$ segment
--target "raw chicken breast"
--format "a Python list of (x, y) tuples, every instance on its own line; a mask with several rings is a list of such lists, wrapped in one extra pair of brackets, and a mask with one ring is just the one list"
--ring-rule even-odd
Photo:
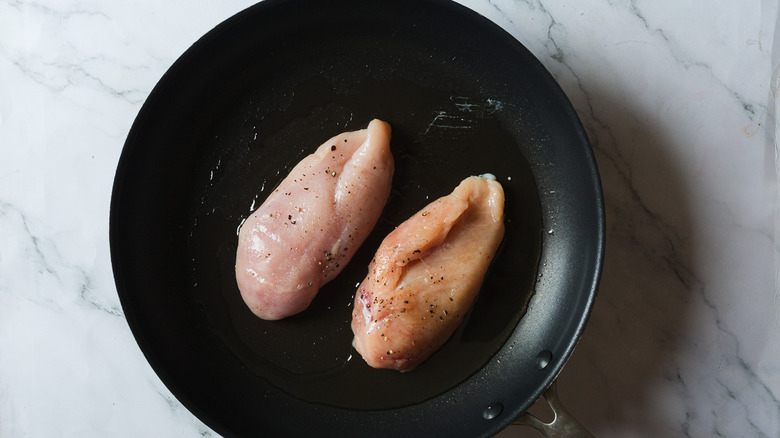
[(462, 181), (452, 193), (433, 202), (398, 227), (384, 239), (369, 267), (369, 272), (356, 293), (352, 318), (353, 342), (355, 348), (371, 367), (410, 371), (424, 361), (448, 340), (461, 322), (475, 300), (487, 270), (503, 237), (504, 231), (503, 217), (504, 201), (503, 187), (490, 175), (483, 177), (470, 177)]
[(345, 266), (374, 227), (389, 196), (394, 165), (389, 145), (391, 130), (388, 124), (379, 120), (372, 120), (366, 129), (341, 134), (330, 139), (299, 163), (264, 202), (246, 221), (240, 229), (236, 261), (236, 278), (242, 297), (254, 314), (265, 320), (277, 320), (299, 313), (308, 307), (321, 286), (334, 278)]

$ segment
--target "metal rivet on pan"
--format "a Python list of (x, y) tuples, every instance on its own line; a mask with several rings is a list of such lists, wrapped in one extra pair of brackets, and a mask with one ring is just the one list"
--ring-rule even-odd
[(551, 362), (552, 358), (552, 354), (549, 350), (544, 350), (538, 354), (536, 360), (536, 364), (539, 370), (545, 369), (550, 362)]
[(490, 420), (496, 418), (501, 412), (504, 406), (500, 403), (495, 403), (488, 406), (483, 412), (483, 419)]

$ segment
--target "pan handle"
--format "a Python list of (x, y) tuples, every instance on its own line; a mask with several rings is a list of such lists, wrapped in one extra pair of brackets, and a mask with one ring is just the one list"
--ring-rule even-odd
[(520, 425), (529, 426), (548, 438), (558, 437), (579, 438), (594, 438), (594, 436), (571, 416), (562, 404), (558, 396), (556, 379), (548, 388), (544, 394), (544, 398), (554, 413), (554, 419), (549, 423), (545, 423), (526, 411), (517, 420), (512, 423), (514, 425)]

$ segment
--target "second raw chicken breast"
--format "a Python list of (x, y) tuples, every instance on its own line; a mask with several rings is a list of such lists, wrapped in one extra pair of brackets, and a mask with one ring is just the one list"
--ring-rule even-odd
[(462, 181), (452, 193), (433, 202), (398, 227), (384, 239), (369, 267), (369, 272), (356, 293), (352, 318), (353, 342), (355, 348), (370, 366), (405, 371), (411, 370), (427, 359), (449, 339), (473, 304), (489, 266), (504, 235), (503, 211), (504, 207), (503, 187), (491, 176), (470, 177)]
[(389, 144), (391, 131), (389, 124), (379, 120), (372, 120), (366, 129), (342, 134), (330, 139), (296, 165), (279, 186), (245, 222), (240, 229), (236, 259), (236, 279), (242, 297), (253, 313), (265, 320), (276, 320), (296, 314), (307, 308), (317, 293), (320, 287), (338, 275), (376, 224), (390, 193), (394, 164)]

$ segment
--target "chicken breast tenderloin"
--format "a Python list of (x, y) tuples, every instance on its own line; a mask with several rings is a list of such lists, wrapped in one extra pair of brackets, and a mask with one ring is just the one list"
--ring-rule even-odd
[(474, 302), (488, 268), (504, 235), (503, 213), (504, 207), (503, 187), (491, 176), (470, 177), (462, 181), (452, 193), (433, 202), (398, 227), (384, 239), (369, 267), (369, 272), (356, 293), (352, 318), (353, 345), (370, 366), (405, 371), (411, 370), (427, 359), (450, 338)]
[(289, 174), (266, 200), (245, 222), (240, 229), (236, 259), (236, 280), (243, 299), (255, 315), (265, 320), (278, 320), (298, 313), (307, 308), (321, 287), (338, 275), (374, 227), (389, 196), (394, 166), (389, 144), (391, 132), (389, 124), (379, 120), (372, 120), (366, 129), (341, 134), (333, 137), (296, 165)]

